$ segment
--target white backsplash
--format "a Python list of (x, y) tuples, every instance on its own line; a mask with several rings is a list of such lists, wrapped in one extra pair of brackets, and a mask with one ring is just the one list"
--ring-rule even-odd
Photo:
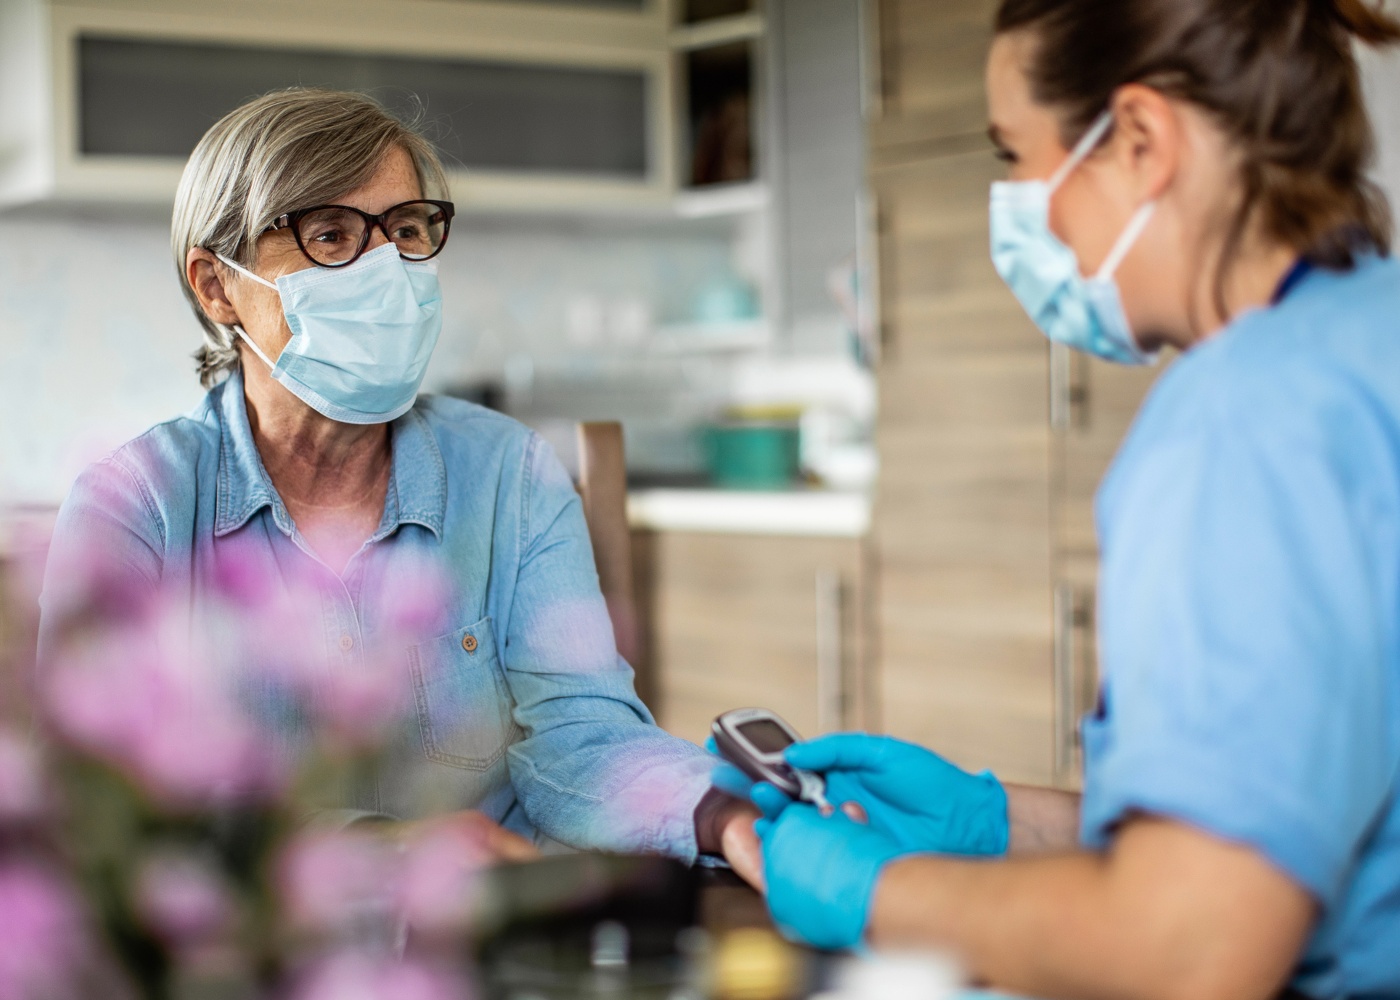
[[(82, 467), (158, 421), (189, 410), (201, 396), (190, 355), (200, 344), (200, 331), (182, 295), (168, 246), (168, 219), (152, 213), (26, 211), (0, 216), (0, 505), (56, 503)], [(428, 377), (427, 389), (502, 376), (510, 366), (563, 375), (589, 370), (607, 372), (643, 352), (646, 333), (654, 323), (684, 321), (706, 286), (731, 279), (732, 239), (714, 230), (478, 219), (461, 217), (439, 267), (447, 306), (443, 336)]]

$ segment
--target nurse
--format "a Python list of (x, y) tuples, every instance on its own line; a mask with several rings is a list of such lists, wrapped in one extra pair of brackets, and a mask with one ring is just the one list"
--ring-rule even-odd
[(790, 934), (821, 946), (931, 947), (953, 951), (977, 981), (1034, 997), (1141, 998), (1400, 997), (1400, 265), (1390, 257), (1390, 214), (1366, 175), (1373, 144), (1351, 45), (1400, 41), (1400, 27), (1359, 0), (1002, 0), (987, 74), (993, 139), (1012, 179), (992, 190), (993, 259), (1009, 285), (1050, 338), (1119, 362), (1145, 363), (1167, 346), (1184, 352), (1153, 392), (1100, 491), (1102, 699), (1084, 727), (1084, 797), (1012, 787), (962, 772), (927, 750), (877, 736), (839, 735), (792, 748), (792, 763), (828, 772), (830, 797), (849, 804), (830, 817), (758, 785), (769, 907)]

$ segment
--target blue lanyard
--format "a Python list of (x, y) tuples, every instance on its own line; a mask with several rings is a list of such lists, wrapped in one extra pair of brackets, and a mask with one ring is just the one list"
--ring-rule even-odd
[(1314, 265), (1305, 258), (1299, 258), (1281, 281), (1271, 300), (1271, 305), (1276, 306), (1286, 299), (1309, 273), (1314, 270)]

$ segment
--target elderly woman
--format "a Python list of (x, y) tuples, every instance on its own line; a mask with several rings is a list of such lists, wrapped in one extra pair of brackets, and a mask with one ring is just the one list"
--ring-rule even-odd
[(441, 166), (430, 143), (364, 96), (298, 88), (269, 94), (228, 114), (203, 137), (185, 169), (173, 211), (172, 246), (185, 291), (205, 332), (198, 370), (208, 395), (193, 413), (160, 424), (83, 473), (60, 513), (45, 589), (41, 644), (53, 643), (66, 598), (61, 569), (75, 553), (98, 557), (130, 590), (168, 588), (197, 602), (225, 558), (251, 558), (283, 575), (322, 581), (318, 628), (332, 662), (353, 661), (385, 634), (385, 608), (428, 564), (445, 568), (448, 616), (399, 653), (398, 666), (413, 685), (417, 722), (396, 744), (391, 772), (335, 803), (349, 820), (371, 814), (487, 827), (500, 852), (518, 855), (545, 838), (580, 848), (657, 852), (688, 860), (725, 849), (739, 862), (756, 854), (750, 816), (708, 793), (711, 757), (658, 729), (634, 692), (631, 672), (616, 650), (578, 498), (565, 471), (541, 439), (504, 416), (458, 401), (417, 395), (442, 324), (443, 304), (432, 259), (445, 248), (453, 215)]

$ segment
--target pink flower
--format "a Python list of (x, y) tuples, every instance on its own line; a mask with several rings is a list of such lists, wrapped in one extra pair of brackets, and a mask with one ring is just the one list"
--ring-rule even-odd
[(143, 921), (153, 932), (178, 951), (189, 952), (215, 943), (233, 928), (236, 917), (236, 905), (225, 879), (208, 863), (188, 853), (169, 851), (147, 858), (137, 877), (135, 892), (135, 906)]
[(397, 565), (393, 579), (386, 581), (378, 597), (376, 615), (383, 623), (385, 647), (407, 645), (441, 633), (449, 627), (449, 604), (452, 592), (450, 578), (440, 560), (424, 556)]
[(78, 995), (76, 979), (86, 951), (85, 924), (76, 898), (68, 886), (45, 868), (26, 862), (0, 863), (0, 996), (6, 1000), (50, 1000)]
[(396, 863), (394, 847), (369, 832), (309, 830), (296, 837), (284, 850), (278, 866), (278, 877), (286, 911), (293, 924), (303, 929), (326, 933), (344, 929), (366, 920), (392, 920)]
[(398, 898), (401, 912), (413, 928), (430, 933), (447, 933), (464, 929), (470, 920), (474, 899), (473, 888), (477, 874), (494, 860), (484, 844), (464, 831), (439, 824), (432, 826), (410, 842), (403, 858), (398, 880)]
[[(294, 699), (314, 725), (337, 746), (364, 747), (380, 743), (387, 728), (405, 717), (411, 700), (405, 658), (404, 622), (418, 623), (414, 615), (434, 617), (432, 596), (440, 592), (435, 577), (428, 568), (421, 579), (417, 570), (386, 590), (387, 608), (373, 608), (372, 619), (386, 621), (382, 635), (337, 637), (328, 648), (323, 626), (323, 606), (340, 584), (320, 574), (305, 570), (270, 568), (254, 561), (225, 558), (220, 565), (220, 586), (227, 600), (225, 611), (243, 667)], [(400, 608), (401, 603), (417, 609), (412, 614)]]
[(0, 824), (31, 822), (46, 813), (47, 801), (39, 755), (29, 743), (10, 731), (0, 728)]
[(290, 1000), (470, 1000), (470, 991), (461, 974), (453, 970), (414, 961), (394, 961), (352, 952), (341, 952), (317, 962), (300, 977), (290, 996)]
[(178, 611), (102, 630), (80, 642), (70, 643), (45, 680), (44, 705), (57, 732), (80, 747), (104, 757), (142, 782), (156, 795), (181, 807), (264, 800), (276, 794), (287, 779), (285, 762), (236, 701), (216, 668), (189, 641), (189, 626), (178, 621)]

